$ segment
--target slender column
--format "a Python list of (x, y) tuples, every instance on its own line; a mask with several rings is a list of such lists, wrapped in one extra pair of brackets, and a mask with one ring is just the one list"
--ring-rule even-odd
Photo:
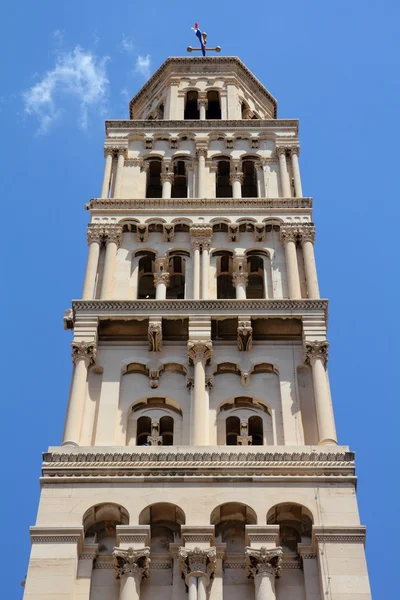
[(280, 170), (281, 185), (282, 195), (285, 198), (291, 197), (291, 192), (290, 185), (287, 168), (286, 158), (286, 154), (287, 148), (285, 147), (276, 147), (276, 151), (279, 156)]
[(306, 341), (304, 345), (305, 353), (305, 362), (311, 366), (314, 394), (315, 407), (319, 434), (319, 445), (333, 444), (337, 444), (335, 427), (332, 407), (331, 403), (326, 370), (326, 365), (328, 358), (328, 351), (329, 345), (328, 341), (316, 341), (310, 342)]
[(308, 297), (311, 298), (318, 298), (320, 297), (314, 252), (315, 230), (314, 226), (305, 228), (304, 226), (301, 230), (301, 241), (303, 253), (304, 265), (307, 285)]
[(208, 151), (207, 146), (203, 145), (196, 147), (196, 152), (198, 159), (198, 198), (203, 198), (205, 195), (205, 162), (207, 157)]
[(166, 293), (169, 282), (170, 276), (167, 270), (168, 268), (168, 260), (167, 256), (160, 256), (156, 259), (155, 263), (154, 284), (156, 288), (156, 300), (164, 300), (166, 297)]
[(247, 576), (254, 579), (255, 591), (255, 600), (275, 600), (276, 596), (275, 589), (275, 578), (279, 576), (280, 572), (282, 556), (282, 548), (278, 547), (270, 549), (263, 547), (259, 549), (253, 549), (247, 546), (246, 551), (246, 568)]
[(179, 551), (181, 568), (186, 583), (189, 589), (189, 600), (206, 600), (207, 594), (206, 589), (216, 568), (216, 547), (211, 547), (202, 549), (198, 547), (192, 548), (180, 547)]
[(261, 198), (265, 196), (265, 192), (263, 192), (264, 189), (265, 191), (263, 166), (261, 161), (257, 161), (255, 164), (256, 171), (257, 189), (257, 194), (258, 198)]
[(205, 575), (203, 575), (198, 578), (198, 600), (206, 600), (207, 598), (207, 579)]
[(140, 584), (143, 578), (149, 577), (150, 549), (148, 547), (136, 550), (131, 547), (127, 549), (115, 548), (113, 552), (116, 578), (120, 580), (120, 591), (119, 600), (139, 600), (140, 596)]
[(296, 242), (296, 233), (292, 228), (288, 227), (282, 226), (280, 232), (282, 241), (285, 248), (286, 266), (288, 282), (289, 296), (290, 299), (301, 299), (301, 294), (300, 279), (297, 259)]
[(200, 244), (199, 240), (192, 240), (193, 252), (193, 299), (200, 299)]
[[(205, 290), (204, 286), (206, 285), (204, 282), (208, 281), (209, 259), (209, 247), (211, 240), (213, 231), (211, 225), (207, 223), (199, 223), (191, 225), (190, 233), (193, 249), (193, 299), (200, 299), (200, 248), (203, 247), (203, 254), (206, 249), (206, 256), (203, 255), (202, 265), (202, 277), (203, 281), (202, 290), (202, 298)], [(208, 289), (206, 291), (208, 294)]]
[(233, 273), (233, 284), (236, 289), (236, 299), (241, 300), (246, 298), (246, 289), (248, 282), (248, 274), (242, 271), (238, 271)]
[(122, 227), (119, 225), (110, 225), (104, 229), (106, 241), (106, 252), (101, 290), (101, 299), (111, 299), (113, 292), (113, 284), (115, 272), (116, 260), (118, 248), (120, 247), (122, 240)]
[(233, 198), (241, 198), (242, 196), (243, 173), (235, 172), (230, 175), (230, 183), (232, 186), (232, 194)]
[(174, 174), (172, 173), (161, 173), (162, 191), (162, 198), (171, 198), (171, 196), (172, 186), (174, 178)]
[(87, 232), (87, 238), (89, 247), (84, 284), (83, 289), (82, 298), (85, 300), (89, 300), (93, 299), (96, 281), (102, 234), (102, 228), (92, 224), (89, 224)]
[(188, 599), (191, 600), (197, 600), (198, 590), (198, 581), (196, 576), (193, 575), (188, 577)]
[(105, 148), (105, 164), (103, 180), (101, 194), (101, 198), (107, 198), (109, 194), (110, 186), (111, 172), (112, 168), (113, 148)]
[(202, 272), (201, 281), (201, 299), (208, 299), (209, 283), (210, 256), (209, 252), (210, 248), (211, 238), (205, 238), (202, 242), (202, 263), (201, 268)]
[(206, 98), (199, 98), (198, 101), (198, 106), (200, 114), (200, 120), (205, 120), (206, 118), (206, 111), (208, 102)]
[(206, 340), (188, 341), (188, 353), (190, 362), (194, 365), (194, 381), (192, 415), (192, 421), (195, 425), (193, 438), (190, 443), (193, 445), (205, 445), (207, 442), (207, 428), (205, 404), (206, 404), (205, 389), (206, 381), (205, 368), (211, 357), (212, 351), (212, 345), (211, 341)]
[(94, 342), (75, 342), (73, 341), (71, 345), (72, 349), (72, 360), (75, 366), (74, 367), (64, 432), (62, 445), (78, 445), (82, 423), (84, 403), (86, 394), (87, 371), (89, 366), (95, 362), (96, 350), (96, 346)]
[(303, 197), (302, 187), (300, 174), (298, 157), (300, 153), (300, 148), (297, 146), (290, 148), (292, 167), (294, 181), (295, 193), (295, 197)]
[(114, 197), (119, 198), (121, 197), (122, 183), (122, 179), (124, 164), (126, 149), (124, 148), (118, 148), (118, 156), (116, 174), (114, 190)]

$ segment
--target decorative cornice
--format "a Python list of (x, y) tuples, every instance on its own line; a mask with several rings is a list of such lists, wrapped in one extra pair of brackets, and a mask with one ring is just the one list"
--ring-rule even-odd
[(83, 543), (84, 534), (83, 527), (69, 527), (63, 528), (34, 526), (30, 528), (30, 533), (31, 543), (49, 543), (53, 544), (58, 543)]
[(313, 526), (313, 539), (318, 545), (322, 543), (360, 543), (365, 544), (366, 534), (366, 529), (364, 526), (352, 527), (333, 527)]
[(281, 119), (229, 120), (209, 120), (162, 120), (158, 121), (136, 120), (106, 120), (105, 124), (107, 136), (112, 129), (127, 130), (135, 130), (156, 132), (167, 129), (172, 133), (179, 135), (180, 131), (197, 130), (205, 131), (216, 130), (226, 131), (228, 123), (229, 131), (248, 129), (248, 131), (255, 129), (267, 130), (290, 129), (297, 133), (299, 123), (298, 119)]

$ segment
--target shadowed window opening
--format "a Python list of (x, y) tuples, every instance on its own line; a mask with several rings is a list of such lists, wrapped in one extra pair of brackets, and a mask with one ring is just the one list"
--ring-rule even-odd
[(208, 100), (206, 112), (206, 119), (221, 119), (221, 110), (219, 94), (217, 91), (209, 91), (207, 94), (207, 100)]
[(217, 163), (216, 186), (216, 198), (232, 198), (232, 187), (230, 184), (230, 162), (226, 160), (218, 160)]
[(146, 198), (162, 198), (161, 169), (161, 161), (153, 159), (149, 161), (149, 169), (147, 175), (147, 181)]
[(200, 114), (198, 106), (198, 92), (193, 90), (187, 92), (186, 96), (186, 100), (184, 114), (184, 120), (197, 120), (200, 118)]

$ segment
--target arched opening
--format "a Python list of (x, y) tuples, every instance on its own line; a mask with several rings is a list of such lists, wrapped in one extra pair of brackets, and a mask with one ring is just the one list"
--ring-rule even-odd
[(174, 163), (174, 179), (171, 192), (171, 198), (187, 198), (187, 183), (186, 162), (183, 160), (179, 160)]
[(207, 93), (207, 100), (206, 119), (221, 119), (221, 112), (220, 99), (218, 91), (212, 90)]
[(245, 531), (246, 525), (252, 525), (257, 524), (257, 519), (255, 511), (245, 504), (241, 503), (230, 502), (221, 505), (213, 510), (210, 520), (211, 524), (215, 525), (215, 536), (219, 543), (226, 543), (226, 554), (235, 554), (244, 553), (246, 532)]
[(252, 439), (251, 445), (255, 446), (262, 446), (264, 442), (263, 435), (263, 422), (261, 416), (251, 416), (248, 420), (248, 434)]
[(148, 168), (147, 179), (146, 198), (162, 198), (161, 170), (162, 166), (160, 159), (153, 158), (153, 159), (148, 160), (149, 167)]
[(230, 183), (230, 160), (221, 159), (217, 161), (216, 186), (216, 198), (232, 198), (232, 186)]
[(185, 299), (185, 272), (186, 262), (183, 256), (178, 255), (174, 255), (169, 258), (169, 271), (170, 277), (166, 295), (167, 299)]
[(243, 100), (241, 103), (241, 111), (242, 119), (251, 119), (253, 114), (251, 110), (245, 101)]
[(226, 446), (237, 446), (237, 438), (240, 434), (240, 421), (239, 417), (235, 416), (231, 416), (226, 419)]
[(162, 416), (159, 422), (159, 434), (162, 438), (162, 446), (173, 446), (174, 419), (169, 416)]
[(185, 514), (179, 507), (171, 503), (157, 503), (145, 508), (139, 515), (139, 525), (150, 525), (151, 543), (151, 552), (159, 554), (169, 554), (169, 544), (179, 542), (181, 537), (181, 525), (185, 525)]
[(156, 291), (154, 283), (154, 266), (155, 256), (152, 252), (147, 252), (139, 258), (138, 269), (138, 299), (155, 299), (156, 295)]
[(246, 291), (246, 297), (249, 299), (261, 299), (265, 298), (264, 269), (264, 265), (263, 258), (255, 254), (250, 254), (247, 256), (248, 274), (248, 283)]
[(231, 252), (227, 251), (219, 251), (213, 254), (218, 257), (217, 260), (217, 299), (236, 299), (236, 291), (233, 285), (233, 256)]
[(83, 520), (83, 524), (85, 536), (85, 542), (89, 544), (99, 543), (99, 555), (111, 555), (115, 546), (117, 545), (116, 536), (116, 525), (129, 525), (129, 515), (125, 508), (117, 504), (109, 503), (103, 503), (90, 508), (84, 515)]
[(136, 442), (137, 446), (145, 446), (149, 445), (148, 442), (148, 438), (152, 433), (152, 425), (151, 418), (146, 416), (141, 416), (137, 422), (137, 435)]
[(267, 516), (267, 523), (272, 524), (279, 525), (279, 543), (282, 547), (284, 554), (297, 554), (298, 550), (296, 546), (300, 543), (307, 544), (311, 544), (312, 526), (313, 520), (310, 511), (301, 505), (294, 503), (283, 503), (277, 505), (270, 509)]
[(198, 106), (198, 92), (194, 90), (187, 91), (186, 97), (184, 113), (184, 120), (197, 120), (200, 118), (200, 114)]
[(243, 160), (242, 163), (243, 180), (242, 189), (242, 197), (257, 197), (257, 178), (256, 173), (255, 164), (254, 160)]

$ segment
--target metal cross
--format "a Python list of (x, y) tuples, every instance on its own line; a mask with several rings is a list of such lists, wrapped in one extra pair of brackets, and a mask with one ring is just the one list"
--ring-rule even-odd
[[(211, 51), (221, 52), (221, 47), (219, 46), (214, 47), (216, 48), (212, 48), (206, 47), (206, 52)], [(202, 49), (200, 48), (194, 48), (190, 46), (187, 47), (187, 52), (200, 51), (201, 53)]]

